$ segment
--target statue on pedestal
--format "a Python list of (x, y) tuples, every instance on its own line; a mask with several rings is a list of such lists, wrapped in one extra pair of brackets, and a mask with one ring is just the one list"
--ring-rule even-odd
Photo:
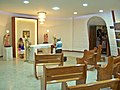
[(6, 33), (3, 38), (3, 43), (4, 47), (11, 47), (10, 43), (10, 39), (9, 41), (10, 37), (9, 30), (6, 30)]

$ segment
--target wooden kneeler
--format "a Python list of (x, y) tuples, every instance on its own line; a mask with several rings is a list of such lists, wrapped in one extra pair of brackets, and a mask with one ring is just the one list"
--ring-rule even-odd
[(64, 84), (68, 81), (71, 81), (76, 80), (76, 84), (81, 83), (86, 83), (86, 72), (87, 68), (86, 64), (78, 64), (75, 66), (61, 66), (45, 68), (47, 67), (43, 65), (43, 74), (41, 80), (41, 90), (46, 90), (46, 88), (47, 84), (54, 83), (60, 83), (61, 81), (62, 85), (62, 90), (66, 90), (66, 84)]

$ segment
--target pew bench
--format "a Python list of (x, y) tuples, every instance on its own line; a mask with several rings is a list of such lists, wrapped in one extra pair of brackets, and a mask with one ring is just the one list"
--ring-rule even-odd
[(105, 66), (101, 67), (97, 67), (96, 70), (97, 68), (97, 81), (105, 80), (110, 79), (112, 79), (113, 71), (114, 61), (112, 56), (109, 56), (108, 58), (108, 62)]
[(101, 53), (102, 55), (102, 45), (98, 45), (96, 52), (97, 53), (96, 58), (97, 63), (98, 62), (105, 61), (105, 57), (102, 57)]
[(88, 52), (88, 50), (84, 50), (84, 54), (82, 58), (77, 58), (79, 57), (76, 58), (77, 64), (82, 64), (86, 63), (88, 65), (94, 65), (87, 70), (90, 70), (97, 67), (98, 65), (97, 64), (96, 57), (97, 55), (96, 50), (98, 49), (94, 48), (93, 50), (89, 50)]
[(36, 79), (40, 79), (40, 75), (38, 75), (38, 73), (37, 66), (48, 65), (56, 65), (63, 66), (63, 61), (64, 63), (63, 57), (63, 53), (49, 54), (36, 54), (35, 52), (35, 58), (34, 67), (34, 71)]
[(76, 84), (86, 83), (86, 76), (87, 72), (86, 68), (87, 70), (86, 64), (78, 64), (75, 66), (64, 66), (50, 67), (49, 68), (45, 66), (43, 66), (43, 74), (41, 80), (41, 90), (46, 90), (46, 89), (47, 84), (56, 83), (60, 83), (61, 81), (62, 85), (62, 90), (65, 90), (66, 86), (65, 87), (65, 82), (70, 81), (71, 81), (75, 80), (76, 82)]
[(118, 76), (120, 73), (120, 62), (116, 63), (114, 66), (113, 73), (114, 77), (118, 77)]
[(113, 57), (114, 61), (114, 68), (113, 73), (114, 77), (116, 72), (120, 72), (119, 65), (120, 67), (120, 56), (115, 56)]
[(112, 79), (100, 81), (92, 83), (86, 84), (82, 84), (74, 86), (68, 86), (66, 82), (66, 90), (100, 90), (104, 88), (109, 88), (113, 90), (120, 90), (120, 79), (118, 78), (114, 78), (116, 79)]

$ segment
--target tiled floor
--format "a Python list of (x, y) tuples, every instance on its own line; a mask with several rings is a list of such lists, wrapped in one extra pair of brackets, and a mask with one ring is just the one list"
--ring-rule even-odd
[[(40, 81), (35, 79), (34, 74), (34, 69), (33, 64), (26, 62), (25, 62), (22, 60), (17, 59), (9, 60), (10, 61), (3, 60), (2, 56), (0, 59), (0, 90), (41, 90), (40, 87)], [(82, 57), (83, 54), (79, 53), (64, 53), (64, 55), (68, 57), (67, 60), (68, 58), (67, 62), (64, 63), (64, 65), (75, 65), (76, 63), (75, 57)], [(95, 82), (96, 80), (96, 70), (92, 71), (88, 71), (87, 74), (87, 83), (91, 82)], [(57, 84), (48, 84), (47, 86), (47, 90), (61, 90), (61, 86), (60, 86), (61, 84), (59, 83)], [(73, 80), (72, 82), (68, 82), (69, 85), (75, 85), (75, 83)]]

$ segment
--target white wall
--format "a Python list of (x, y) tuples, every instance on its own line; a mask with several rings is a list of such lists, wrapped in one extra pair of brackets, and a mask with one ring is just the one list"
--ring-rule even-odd
[(73, 49), (80, 50), (89, 49), (88, 33), (87, 24), (88, 21), (91, 17), (96, 16), (103, 18), (103, 20), (105, 20), (107, 27), (109, 39), (110, 45), (111, 55), (116, 55), (118, 54), (116, 44), (115, 38), (115, 34), (113, 28), (111, 31), (110, 26), (113, 26), (112, 16), (111, 12), (107, 12), (105, 13), (101, 13), (89, 15), (78, 17), (75, 18), (74, 23), (74, 32), (73, 30), (74, 34), (73, 37), (74, 39), (72, 43), (73, 43)]
[(107, 12), (105, 13), (99, 13), (90, 15), (75, 17), (71, 18), (73, 19), (66, 20), (62, 19), (64, 20), (57, 19), (59, 20), (47, 20), (43, 26), (41, 25), (39, 25), (39, 35), (40, 33), (39, 39), (39, 43), (42, 43), (43, 41), (43, 34), (46, 33), (47, 29), (49, 29), (50, 30), (49, 35), (49, 40), (50, 44), (52, 42), (52, 38), (54, 34), (58, 37), (61, 37), (63, 42), (63, 49), (71, 50), (75, 50), (82, 51), (85, 49), (89, 49), (89, 45), (88, 30), (87, 25), (88, 21), (91, 17), (96, 16), (100, 17), (104, 20), (105, 20), (107, 27), (109, 39), (110, 45), (111, 55), (116, 55), (118, 54), (116, 44), (115, 38), (115, 34), (113, 29), (110, 29), (110, 26), (113, 26), (112, 16), (111, 12)]
[[(52, 43), (53, 43), (53, 38), (54, 34), (57, 38), (61, 38), (63, 45), (63, 49), (65, 49), (70, 50), (72, 47), (72, 40), (71, 42), (72, 38), (72, 23), (71, 19), (65, 20), (67, 19), (62, 20), (56, 19), (58, 20), (49, 20), (45, 22), (45, 25), (40, 25), (39, 23), (39, 31), (38, 29), (39, 36), (38, 34), (39, 40), (38, 38), (39, 43), (43, 43), (43, 39), (44, 37), (43, 36), (46, 32), (47, 34), (47, 29), (49, 29), (48, 37), (49, 41), (47, 42)], [(50, 26), (47, 26), (48, 25)]]
[[(47, 31), (48, 28), (49, 30), (49, 43), (53, 43), (53, 37), (54, 33), (57, 37), (61, 37), (63, 44), (63, 49), (71, 50), (75, 50), (82, 51), (85, 49), (89, 49), (88, 31), (87, 24), (88, 21), (91, 17), (96, 16), (103, 18), (105, 21), (107, 26), (109, 39), (111, 52), (112, 55), (117, 55), (117, 51), (115, 38), (115, 34), (113, 29), (110, 29), (110, 26), (113, 26), (112, 16), (111, 12), (107, 12), (105, 13), (101, 13), (89, 15), (77, 17), (76, 16), (73, 21), (73, 18), (65, 19), (48, 19), (46, 20), (44, 25), (40, 25), (39, 23), (38, 29), (39, 27), (38, 34), (38, 43), (43, 43), (43, 33), (44, 35)], [(0, 49), (2, 49), (2, 40), (4, 33), (5, 35), (5, 30), (7, 29), (11, 30), (11, 16), (9, 15), (0, 14), (0, 32), (1, 30), (0, 37), (1, 40), (0, 45)], [(120, 20), (120, 11), (117, 11), (115, 12), (117, 17), (116, 18), (119, 22)], [(2, 54), (2, 50), (0, 50), (0, 54)]]
[[(6, 30), (9, 30), (10, 32), (10, 37), (12, 33), (11, 32), (11, 17), (10, 19), (11, 16), (10, 15), (2, 14), (0, 12), (0, 56), (3, 56), (3, 37), (6, 33)], [(12, 41), (12, 37), (9, 38), (11, 38), (10, 41), (11, 42)]]
[(89, 44), (88, 41), (89, 43), (88, 34), (87, 23), (87, 19), (85, 18), (81, 18), (79, 19), (75, 18), (74, 20), (73, 31), (74, 35), (73, 33), (73, 42), (72, 40), (73, 46), (73, 50), (84, 51), (84, 49), (88, 49), (89, 48)]

